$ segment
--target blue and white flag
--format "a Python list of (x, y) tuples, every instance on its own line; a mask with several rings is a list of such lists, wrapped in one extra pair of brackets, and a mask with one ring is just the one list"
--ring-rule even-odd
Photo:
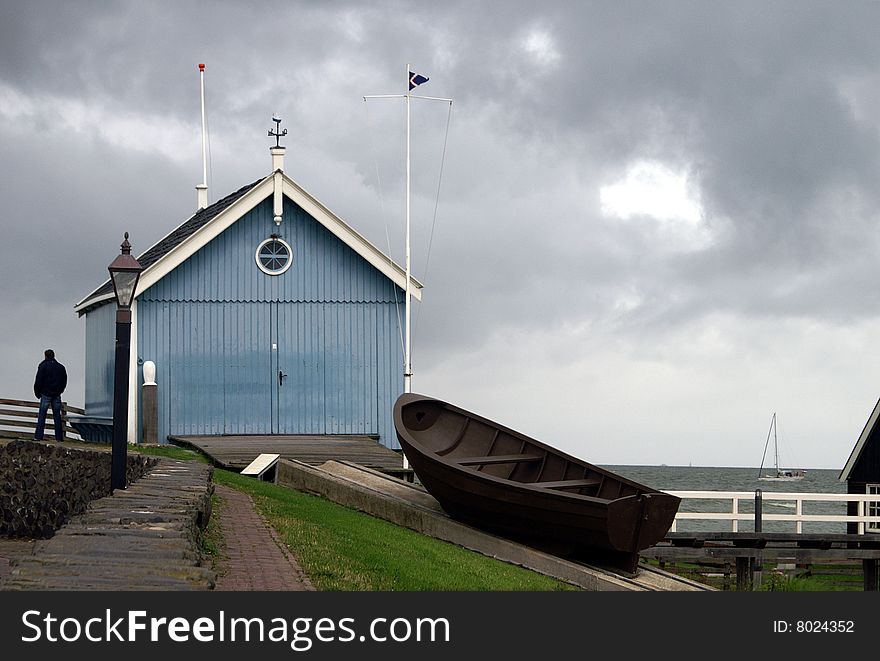
[(409, 82), (409, 90), (413, 89), (417, 86), (427, 82), (430, 78), (415, 73), (410, 71), (409, 73), (410, 77)]

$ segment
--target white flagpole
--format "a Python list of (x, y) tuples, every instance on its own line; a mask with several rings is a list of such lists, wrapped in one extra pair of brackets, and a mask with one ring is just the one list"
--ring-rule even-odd
[(207, 186), (207, 167), (206, 144), (206, 125), (205, 104), (204, 81), (204, 77), (205, 69), (203, 64), (200, 64), (200, 89), (201, 111), (202, 135), (202, 151), (203, 177), (202, 185)]
[[(411, 178), (410, 143), (410, 65), (407, 63), (407, 87), (405, 103), (406, 107), (406, 190), (405, 271), (405, 354), (404, 377), (404, 393), (412, 393), (411, 379), (412, 375), (411, 360), (411, 325), (410, 294), (411, 280), (410, 229), (410, 200)], [(403, 457), (403, 469), (409, 469), (409, 463), (405, 453), (401, 453)]]
[[(368, 95), (363, 97), (365, 101), (369, 99), (390, 98), (404, 98), (406, 106), (406, 174), (405, 211), (406, 224), (405, 235), (405, 340), (404, 353), (404, 393), (412, 393), (411, 336), (411, 268), (410, 232), (411, 220), (410, 216), (411, 206), (411, 145), (410, 98), (417, 98), (436, 100), (440, 100), (452, 103), (452, 99), (414, 95), (411, 94), (410, 83), (410, 65), (407, 63), (407, 92), (403, 95)], [(409, 469), (409, 463), (404, 453), (403, 458), (403, 469)]]
[(411, 260), (410, 246), (411, 174), (410, 141), (410, 66), (407, 64), (406, 120), (406, 208), (405, 269), (406, 273), (405, 296), (405, 337), (404, 393), (412, 392), (411, 379), (412, 375), (411, 356), (411, 319), (410, 300)]

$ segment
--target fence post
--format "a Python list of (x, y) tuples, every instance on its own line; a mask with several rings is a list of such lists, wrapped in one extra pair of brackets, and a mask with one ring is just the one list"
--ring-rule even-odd
[(761, 489), (755, 489), (755, 515), (754, 528), (755, 532), (762, 532), (762, 493)]
[(753, 582), (753, 560), (748, 556), (737, 556), (735, 559), (736, 573), (736, 586), (737, 591), (751, 591)]
[(863, 579), (864, 583), (863, 587), (864, 591), (878, 591), (880, 588), (880, 572), (878, 572), (878, 560), (875, 558), (865, 558), (863, 561)]
[(154, 361), (144, 361), (143, 368), (144, 382), (142, 388), (143, 418), (142, 429), (143, 433), (142, 442), (145, 444), (158, 444), (158, 405), (157, 386), (155, 379), (156, 368)]

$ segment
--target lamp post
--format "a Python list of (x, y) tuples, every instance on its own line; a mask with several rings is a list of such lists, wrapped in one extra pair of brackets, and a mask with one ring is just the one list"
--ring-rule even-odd
[(131, 256), (131, 246), (126, 231), (120, 253), (108, 267), (116, 298), (117, 306), (116, 322), (114, 394), (113, 405), (113, 425), (111, 471), (111, 491), (118, 488), (123, 490), (126, 485), (128, 408), (131, 323), (132, 319), (131, 306), (140, 274), (143, 269), (137, 260)]

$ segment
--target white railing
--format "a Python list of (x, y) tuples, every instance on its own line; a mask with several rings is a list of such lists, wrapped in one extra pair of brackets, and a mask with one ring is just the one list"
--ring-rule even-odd
[[(877, 494), (805, 493), (761, 492), (762, 507), (761, 522), (776, 521), (795, 523), (795, 532), (802, 533), (803, 522), (858, 523), (858, 533), (880, 533), (880, 516), (868, 516), (868, 502), (877, 507), (880, 503)], [(677, 513), (670, 532), (675, 532), (678, 522), (684, 520), (710, 520), (731, 521), (731, 532), (738, 532), (738, 521), (755, 521), (755, 512), (740, 512), (740, 502), (755, 503), (756, 493), (752, 491), (666, 491), (682, 499), (683, 503), (693, 500), (730, 501), (730, 509), (723, 511), (681, 511)], [(854, 515), (822, 514), (803, 514), (803, 502), (858, 502), (858, 513)], [(777, 505), (783, 502), (794, 504), (794, 514), (769, 513), (763, 510), (765, 505)]]

